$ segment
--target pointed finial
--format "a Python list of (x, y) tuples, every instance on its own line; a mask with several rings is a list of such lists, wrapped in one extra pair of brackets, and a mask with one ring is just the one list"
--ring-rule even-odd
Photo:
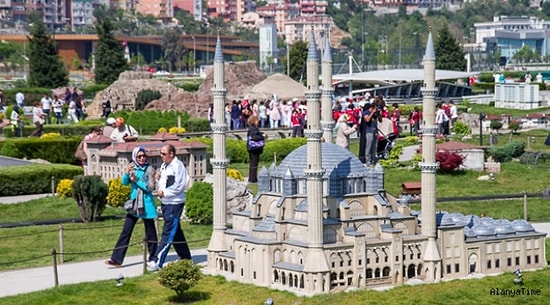
[(426, 47), (425, 55), (424, 56), (424, 60), (435, 60), (435, 52), (433, 43), (432, 32), (432, 28), (433, 27), (429, 26), (429, 30), (428, 39)]
[(331, 48), (330, 41), (330, 40), (327, 33), (325, 41), (325, 47), (323, 57), (323, 62), (332, 62)]
[(220, 33), (218, 29), (218, 31), (217, 40), (215, 50), (214, 61), (217, 62), (222, 62), (224, 61), (223, 52), (221, 44)]
[(315, 40), (314, 32), (314, 28), (312, 24), (311, 26), (310, 37), (309, 41), (309, 45), (308, 52), (307, 61), (316, 61), (318, 60), (317, 53), (317, 48)]

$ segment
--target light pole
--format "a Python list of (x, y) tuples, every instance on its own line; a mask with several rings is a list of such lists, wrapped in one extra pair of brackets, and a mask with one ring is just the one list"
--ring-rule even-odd
[(192, 36), (193, 44), (193, 76), (196, 72), (196, 49), (195, 38), (196, 37)]
[(210, 33), (208, 29), (207, 32), (207, 36), (206, 53), (206, 65), (210, 64), (209, 63), (209, 41)]
[(362, 37), (361, 42), (361, 71), (362, 73), (365, 69), (365, 63), (364, 59), (365, 55), (365, 38), (364, 19), (364, 10), (363, 3), (365, 2), (361, 1), (362, 5), (361, 9), (362, 15), (361, 24), (362, 28), (361, 37)]
[(399, 23), (399, 50), (398, 65), (398, 69), (401, 69), (401, 65), (402, 51), (402, 34), (401, 23)]

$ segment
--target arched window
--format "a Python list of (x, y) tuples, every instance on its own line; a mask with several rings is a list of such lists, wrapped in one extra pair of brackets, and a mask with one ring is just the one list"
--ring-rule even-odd
[(373, 273), (371, 268), (367, 268), (366, 273), (366, 279), (369, 279), (373, 277)]
[(375, 271), (375, 275), (374, 276), (375, 278), (379, 278), (380, 276), (380, 268), (376, 268)]
[(390, 267), (384, 267), (382, 273), (383, 277), (386, 277), (390, 275)]

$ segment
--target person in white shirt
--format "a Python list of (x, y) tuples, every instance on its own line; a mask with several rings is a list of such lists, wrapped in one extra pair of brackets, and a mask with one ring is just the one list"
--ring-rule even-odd
[(185, 198), (185, 193), (190, 179), (187, 171), (184, 165), (176, 156), (176, 150), (173, 145), (167, 144), (161, 148), (160, 153), (163, 162), (160, 169), (160, 173), (157, 174), (158, 184), (158, 189), (157, 193), (158, 197), (161, 201), (161, 208), (164, 221), (164, 225), (161, 240), (158, 246), (156, 255), (149, 260), (147, 264), (147, 269), (151, 271), (159, 270), (164, 264), (169, 250), (172, 244), (178, 256), (182, 259), (192, 259), (192, 257), (184, 234), (180, 225), (180, 218), (184, 210)]
[(450, 110), (451, 128), (454, 127), (455, 123), (456, 122), (458, 117), (457, 108), (453, 101), (452, 100), (449, 102)]
[(21, 137), (22, 135), (22, 131), (23, 123), (20, 112), (20, 107), (16, 104), (15, 104), (10, 115), (10, 122), (13, 127), (15, 137)]
[(435, 115), (435, 122), (438, 126), (438, 130), (437, 134), (440, 135), (448, 135), (448, 131), (449, 119), (442, 108), (442, 104), (440, 103), (436, 105), (437, 109)]
[(55, 117), (55, 123), (58, 124), (62, 124), (63, 122), (63, 107), (64, 101), (60, 99), (59, 98), (58, 96), (54, 96), (53, 106), (53, 110)]
[(24, 102), (25, 98), (23, 93), (21, 92), (17, 92), (15, 97), (16, 101), (16, 102), (20, 108), (24, 107)]
[(43, 129), (43, 123), (44, 125), (46, 115), (42, 112), (41, 106), (39, 102), (35, 101), (33, 105), (33, 111), (32, 109), (33, 117), (33, 122), (37, 128), (31, 133), (30, 137), (39, 137), (42, 135)]
[(45, 120), (48, 124), (51, 124), (51, 118), (50, 114), (52, 107), (52, 101), (48, 94), (44, 94), (43, 98), (41, 100), (42, 112), (46, 115)]
[(138, 135), (137, 131), (131, 126), (127, 124), (125, 124), (125, 122), (124, 118), (120, 117), (118, 117), (115, 121), (116, 128), (111, 132), (110, 138), (116, 141), (121, 143), (124, 142), (132, 142), (137, 141)]
[(79, 121), (77, 114), (77, 110), (76, 103), (73, 99), (69, 102), (69, 106), (67, 114), (67, 122), (70, 123), (71, 121), (75, 123), (78, 123)]

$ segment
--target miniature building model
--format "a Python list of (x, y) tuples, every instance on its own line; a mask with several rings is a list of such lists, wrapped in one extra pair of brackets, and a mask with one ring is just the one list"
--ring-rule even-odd
[[(321, 91), (318, 86), (318, 67), (315, 42), (312, 33), (308, 52), (307, 77), (308, 128), (305, 132), (307, 144), (290, 153), (280, 164), (262, 168), (258, 176), (258, 192), (250, 209), (234, 214), (232, 227), (228, 228), (225, 218), (225, 189), (214, 187), (219, 196), (214, 198), (214, 232), (208, 248), (208, 265), (205, 272), (223, 276), (231, 280), (289, 291), (301, 295), (313, 295), (355, 288), (400, 285), (413, 278), (435, 283), (443, 278), (461, 278), (474, 273), (498, 273), (519, 269), (532, 269), (546, 267), (544, 233), (536, 232), (528, 222), (522, 220), (510, 221), (435, 211), (435, 175), (438, 164), (435, 160), (435, 132), (433, 114), (428, 115), (423, 129), (424, 143), (422, 170), (422, 212), (416, 212), (388, 197), (384, 191), (384, 172), (380, 166), (366, 167), (351, 152), (334, 144), (322, 141), (323, 129), (330, 124), (330, 118), (323, 116), (323, 127), (319, 119)], [(435, 56), (430, 32), (425, 60), (425, 103), (435, 104)], [(223, 138), (223, 107), (213, 107), (219, 111), (216, 119), (219, 141)], [(219, 90), (217, 102), (223, 105), (223, 78), (219, 77), (214, 90)], [(224, 186), (221, 175), (225, 169), (225, 154), (221, 154), (218, 164), (220, 185)], [(214, 74), (222, 73), (224, 65), (214, 66)], [(224, 149), (214, 142), (214, 152)], [(223, 58), (218, 57), (219, 63), (223, 63)]]
[(109, 138), (103, 136), (87, 141), (88, 145), (88, 153), (87, 164), (84, 175), (100, 175), (105, 182), (111, 179), (119, 178), (132, 160), (132, 151), (137, 146), (141, 146), (145, 148), (148, 156), (147, 160), (154, 168), (159, 169), (162, 163), (160, 156), (160, 148), (166, 144), (172, 144), (176, 149), (176, 155), (185, 165), (190, 177), (190, 187), (194, 181), (203, 181), (207, 171), (206, 162), (206, 145), (198, 142), (181, 142), (177, 136), (167, 138), (165, 135), (160, 134), (152, 137), (148, 141), (117, 143)]

